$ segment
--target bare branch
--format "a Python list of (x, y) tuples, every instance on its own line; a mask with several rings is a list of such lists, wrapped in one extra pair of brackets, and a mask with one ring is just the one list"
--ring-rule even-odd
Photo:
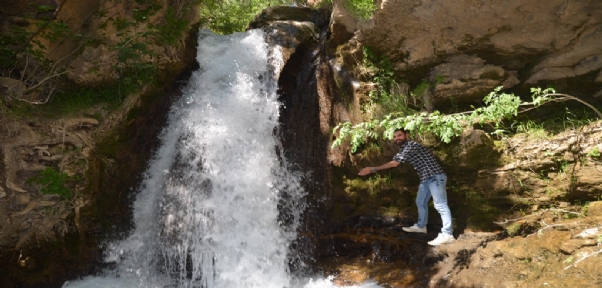
[(555, 227), (568, 226), (572, 226), (580, 224), (576, 222), (564, 224), (557, 224), (549, 225), (545, 223), (546, 222), (542, 220), (541, 223), (542, 223), (546, 226), (543, 228), (539, 229), (536, 233), (532, 234), (526, 236), (527, 238), (533, 235), (537, 234), (538, 236), (542, 234), (544, 230)]
[(570, 265), (565, 267), (564, 270), (566, 270), (577, 265), (580, 262), (584, 260), (593, 256), (595, 256), (601, 253), (602, 253), (602, 249), (599, 250), (595, 252), (586, 254), (581, 256), (581, 258)]

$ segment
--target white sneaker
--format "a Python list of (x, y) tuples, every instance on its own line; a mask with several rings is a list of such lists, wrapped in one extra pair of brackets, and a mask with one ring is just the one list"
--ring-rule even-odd
[(455, 239), (452, 235), (441, 233), (439, 233), (437, 238), (427, 243), (432, 246), (437, 246), (439, 245), (452, 243), (456, 240)]
[(403, 227), (402, 229), (407, 232), (416, 233), (427, 233), (427, 231), (426, 227), (421, 228), (417, 226), (417, 224), (412, 225), (414, 226), (407, 227)]

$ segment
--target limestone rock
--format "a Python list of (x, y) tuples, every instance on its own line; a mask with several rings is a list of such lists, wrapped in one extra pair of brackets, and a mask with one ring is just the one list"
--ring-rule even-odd
[[(267, 8), (250, 23), (248, 29), (262, 29), (267, 33), (266, 41), (271, 45), (281, 47), (282, 59), (285, 64), (301, 45), (316, 42), (320, 37), (320, 27), (324, 27), (327, 23), (327, 17), (323, 11), (306, 8), (278, 6)], [(277, 70), (280, 70), (284, 67), (276, 67)], [(281, 71), (276, 72), (277, 74)]]
[(476, 168), (481, 167), (486, 164), (486, 162), (495, 157), (496, 153), (493, 141), (489, 135), (482, 130), (476, 129), (464, 131), (460, 138), (460, 143), (456, 146), (458, 150), (457, 152), (457, 156), (454, 161), (457, 166), (467, 168)]
[[(368, 44), (380, 48), (393, 58), (403, 56), (407, 60), (405, 66), (410, 67), (436, 61), (437, 56), (488, 47), (495, 52), (506, 55), (516, 54), (533, 55), (571, 46), (576, 47), (560, 53), (576, 55), (580, 48), (600, 51), (601, 40), (594, 44), (601, 18), (591, 16), (598, 15), (602, 6), (599, 1), (571, 1), (555, 0), (543, 2), (515, 0), (500, 2), (469, 1), (453, 2), (441, 0), (433, 1), (422, 1), (418, 0), (404, 1), (383, 0), (381, 8), (374, 15), (374, 27), (365, 31)], [(522, 59), (512, 63), (515, 68), (521, 67), (532, 59)], [(582, 36), (574, 31), (588, 32)], [(585, 59), (577, 56), (573, 59)], [(588, 43), (594, 47), (586, 47)]]
[[(109, 81), (118, 77), (115, 71), (108, 65), (100, 65), (101, 62), (110, 62), (110, 51), (104, 46), (95, 47), (91, 46), (86, 46), (81, 54), (71, 62), (71, 64), (75, 71), (68, 74), (70, 78), (75, 80), (77, 83), (93, 85), (95, 83), (101, 83), (104, 81)], [(81, 71), (97, 71), (94, 73), (81, 73)]]
[(602, 201), (594, 201), (596, 202), (591, 202), (588, 207), (588, 213), (587, 211), (588, 216), (602, 216)]
[[(483, 97), (495, 84), (510, 87), (518, 84), (539, 85), (555, 80), (576, 78), (590, 86), (585, 93), (602, 95), (599, 72), (602, 67), (602, 2), (590, 0), (567, 1), (563, 0), (538, 1), (534, 0), (484, 1), (453, 1), (441, 0), (427, 1), (415, 0), (403, 1), (383, 0), (378, 10), (374, 14), (370, 24), (361, 26), (363, 38), (362, 44), (382, 53), (394, 62), (394, 67), (399, 76), (409, 80), (415, 85), (428, 78), (431, 68), (437, 66), (435, 74), (446, 74), (452, 65), (461, 75), (452, 75), (436, 88), (440, 94), (464, 98)], [(486, 60), (487, 65), (479, 68), (467, 63), (441, 64), (441, 60), (457, 54), (471, 55)], [(583, 87), (576, 88), (564, 82), (556, 84), (557, 89), (569, 94), (573, 91), (583, 91)], [(486, 77), (473, 78), (475, 70)]]
[(484, 60), (476, 56), (472, 56), (463, 54), (448, 57), (443, 64), (438, 65), (431, 70), (429, 78), (431, 83), (437, 83), (433, 90), (433, 99), (435, 103), (449, 103), (450, 99), (456, 102), (472, 102), (480, 100), (488, 93), (498, 86), (502, 86), (505, 88), (513, 87), (519, 83), (514, 71), (506, 71), (503, 67), (492, 65), (486, 65)]
[[(300, 45), (309, 41), (314, 41), (319, 38), (319, 34), (315, 25), (311, 22), (278, 21), (280, 22), (272, 22), (267, 26), (262, 28), (267, 32), (267, 42), (275, 46), (281, 46), (282, 59), (285, 64), (300, 46)], [(277, 67), (275, 72), (277, 74), (285, 67)]]
[[(542, 80), (553, 80), (578, 76), (602, 69), (602, 55), (600, 51), (602, 47), (602, 28), (599, 23), (594, 22), (594, 26), (590, 28), (584, 27), (584, 31), (574, 39), (575, 43), (566, 46), (559, 50), (552, 53), (532, 69), (532, 74), (525, 83), (534, 84)], [(589, 19), (590, 23), (597, 20)]]
[(0, 77), (0, 87), (5, 87), (6, 89), (6, 93), (13, 96), (22, 94), (22, 90), (26, 89), (26, 86), (22, 81), (15, 79), (4, 77)]
[(571, 239), (567, 241), (562, 243), (559, 248), (563, 253), (568, 254), (572, 254), (577, 250), (583, 247), (590, 246), (595, 246), (597, 245), (597, 241), (593, 239)]
[(267, 41), (282, 48), (283, 58), (285, 63), (299, 46), (307, 41), (315, 41), (320, 38), (320, 28), (327, 24), (327, 17), (324, 13), (324, 11), (305, 8), (282, 6), (275, 6), (263, 10), (261, 14), (257, 15), (254, 20), (250, 23), (247, 29), (256, 29), (260, 28), (267, 32)]
[[(330, 39), (331, 45), (336, 46), (340, 45), (344, 43), (350, 39), (357, 33), (361, 33), (358, 26), (360, 25), (358, 20), (353, 17), (343, 6), (341, 1), (335, 1), (334, 6), (333, 4), (332, 18), (329, 29), (331, 33)], [(363, 36), (361, 36), (359, 40), (363, 40)]]
[(478, 172), (478, 177), (475, 183), (475, 188), (486, 193), (487, 196), (492, 197), (500, 195), (504, 195), (520, 193), (524, 189), (519, 180), (515, 175), (510, 172), (506, 171), (496, 171), (482, 170)]

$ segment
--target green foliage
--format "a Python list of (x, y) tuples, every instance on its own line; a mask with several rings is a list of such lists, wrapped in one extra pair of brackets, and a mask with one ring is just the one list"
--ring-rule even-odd
[(44, 29), (41, 34), (44, 38), (48, 40), (52, 43), (61, 40), (77, 36), (69, 27), (67, 23), (62, 21), (51, 21), (53, 22), (44, 23), (38, 26), (41, 27), (45, 25), (47, 29)]
[(394, 78), (395, 75), (392, 64), (387, 58), (379, 55), (371, 47), (363, 46), (363, 56), (362, 66), (372, 75), (370, 81), (376, 84), (374, 89), (370, 91), (367, 100), (361, 107), (362, 112), (370, 118), (374, 118), (395, 111), (408, 113), (407, 100), (407, 96), (396, 91), (398, 84)]
[(431, 83), (427, 81), (425, 81), (421, 83), (410, 93), (415, 97), (417, 97), (423, 95), (427, 90), (431, 88)]
[(565, 106), (560, 109), (548, 109), (545, 114), (537, 116), (537, 121), (532, 120), (526, 115), (519, 120), (515, 120), (508, 126), (498, 125), (495, 132), (492, 133), (502, 138), (512, 134), (523, 134), (530, 139), (546, 139), (558, 133), (571, 129), (576, 129), (590, 123), (596, 119), (596, 115), (595, 111), (588, 109), (579, 110), (577, 109), (571, 109)]
[(163, 25), (159, 25), (154, 28), (157, 29), (159, 39), (159, 43), (171, 46), (175, 46), (178, 42), (182, 35), (186, 30), (189, 23), (184, 19), (178, 18), (175, 11), (172, 7), (168, 7), (167, 13), (165, 18), (165, 22)]
[(506, 227), (505, 228), (506, 231), (509, 236), (514, 236), (518, 234), (521, 228), (521, 223), (514, 223)]
[[(318, 4), (317, 8), (325, 9), (329, 9), (332, 10), (333, 6), (333, 0), (323, 0)], [(300, 1), (303, 2), (308, 2), (306, 1)], [(299, 2), (298, 0), (297, 2)]]
[(358, 150), (359, 146), (364, 143), (364, 139), (368, 138), (378, 140), (379, 134), (375, 131), (378, 124), (377, 120), (373, 122), (363, 122), (353, 126), (350, 122), (345, 122), (341, 123), (334, 128), (334, 131), (338, 131), (341, 136), (339, 137), (333, 142), (332, 147), (336, 147), (342, 144), (342, 141), (349, 137), (350, 137), (351, 149), (354, 152)]
[(10, 76), (13, 70), (19, 59), (17, 56), (18, 52), (24, 48), (27, 42), (27, 39), (32, 35), (24, 29), (20, 27), (11, 27), (10, 31), (4, 32), (0, 32), (0, 72), (2, 76)]
[(591, 150), (589, 151), (587, 155), (590, 157), (594, 158), (594, 157), (596, 158), (601, 156), (599, 155), (601, 155), (599, 150), (597, 146), (595, 147)]
[(369, 19), (377, 9), (376, 5), (374, 5), (374, 1), (370, 0), (345, 0), (344, 7), (354, 16), (360, 19), (365, 20)]
[(41, 5), (39, 6), (37, 6), (36, 9), (40, 12), (51, 12), (55, 11), (55, 8), (51, 6)]
[[(104, 38), (87, 38), (76, 32), (66, 22), (50, 19), (34, 19), (36, 13), (23, 13), (25, 20), (33, 24), (25, 29), (15, 26), (0, 34), (0, 76), (14, 78), (23, 81), (27, 88), (22, 94), (24, 95), (35, 90), (48, 98), (39, 102), (30, 102), (23, 99), (22, 95), (9, 95), (14, 99), (33, 104), (43, 104), (58, 102), (65, 106), (80, 106), (84, 103), (108, 102), (112, 105), (116, 99), (123, 99), (126, 94), (134, 91), (144, 85), (153, 84), (158, 71), (154, 59), (157, 57), (150, 46), (155, 44), (170, 46), (180, 45), (179, 40), (190, 24), (182, 17), (184, 12), (188, 11), (201, 0), (178, 0), (168, 7), (165, 16), (154, 23), (150, 23), (151, 18), (157, 19), (157, 14), (165, 4), (157, 0), (137, 0), (128, 6), (129, 12), (124, 14), (113, 11), (99, 10), (93, 14), (101, 23), (98, 27), (99, 31), (91, 35), (101, 35), (107, 31), (114, 31), (109, 27), (115, 27), (116, 33), (111, 38), (117, 41), (104, 42)], [(66, 63), (71, 57), (65, 57), (56, 61), (51, 61), (46, 58), (49, 49), (41, 44), (44, 40), (53, 43), (61, 43), (67, 40), (76, 45), (70, 56), (76, 55), (87, 45), (98, 46), (103, 45), (109, 49), (117, 60), (116, 64), (110, 67), (118, 77), (120, 83), (108, 84), (109, 87), (95, 87), (97, 94), (82, 88), (72, 89), (66, 86), (70, 85), (62, 77), (72, 67), (66, 67)], [(92, 68), (90, 73), (97, 71), (104, 71), (107, 64), (99, 59), (88, 63)], [(28, 9), (39, 12), (49, 12), (55, 9), (51, 7), (30, 5)], [(69, 103), (70, 100), (77, 103)]]
[(544, 127), (543, 123), (538, 123), (531, 120), (521, 122), (515, 120), (511, 126), (515, 130), (517, 134), (522, 133), (526, 134), (529, 138), (538, 139), (545, 139), (548, 135)]
[(333, 148), (341, 145), (343, 141), (350, 140), (352, 153), (356, 152), (359, 147), (369, 139), (376, 139), (382, 134), (385, 139), (392, 139), (394, 131), (401, 128), (417, 133), (432, 133), (445, 143), (449, 143), (453, 137), (459, 136), (465, 128), (477, 123), (481, 124), (490, 123), (499, 128), (504, 119), (510, 119), (518, 114), (520, 106), (532, 106), (536, 107), (552, 99), (548, 93), (555, 93), (550, 89), (543, 90), (538, 88), (532, 89), (533, 102), (522, 102), (517, 95), (501, 92), (501, 87), (498, 87), (484, 98), (485, 106), (466, 112), (444, 115), (437, 111), (430, 113), (423, 112), (405, 116), (398, 113), (391, 113), (382, 120), (374, 120), (353, 125), (347, 122), (337, 125), (333, 130), (333, 134), (338, 134), (338, 138), (332, 144)]
[(137, 84), (143, 80), (135, 80), (136, 74), (124, 75), (124, 81), (117, 81), (98, 86), (89, 86), (68, 88), (57, 94), (49, 104), (33, 108), (46, 117), (51, 118), (58, 118), (75, 114), (86, 108), (96, 105), (103, 104), (110, 109), (116, 108), (125, 98), (129, 94), (134, 92), (141, 87)]
[(264, 9), (271, 6), (290, 5), (303, 1), (285, 0), (201, 0), (201, 25), (212, 30), (216, 34), (230, 34), (243, 31), (255, 16)]
[(590, 203), (591, 202), (586, 202), (583, 206), (581, 210), (581, 214), (584, 216), (586, 216), (587, 215)]
[(45, 105), (32, 105), (22, 102), (16, 102), (11, 105), (11, 109), (7, 112), (12, 116), (22, 118), (32, 118), (33, 115), (50, 119), (59, 119), (67, 116), (80, 115), (83, 110), (96, 105), (104, 105), (104, 108), (113, 109), (117, 107), (127, 95), (138, 88), (133, 85), (127, 86), (119, 82), (114, 82), (103, 85), (91, 87), (89, 86), (69, 88), (56, 94), (51, 102)]
[(347, 187), (348, 192), (353, 191), (367, 191), (369, 195), (374, 196), (378, 194), (381, 190), (389, 189), (392, 185), (392, 177), (388, 174), (381, 175), (379, 174), (375, 174), (367, 178), (357, 178), (349, 179), (345, 178), (344, 182)]
[(70, 178), (67, 174), (59, 172), (53, 168), (47, 167), (47, 168), (28, 180), (28, 183), (37, 185), (41, 186), (41, 190), (42, 194), (47, 195), (59, 195), (65, 199), (69, 199), (73, 197), (71, 190), (65, 187), (65, 182)]

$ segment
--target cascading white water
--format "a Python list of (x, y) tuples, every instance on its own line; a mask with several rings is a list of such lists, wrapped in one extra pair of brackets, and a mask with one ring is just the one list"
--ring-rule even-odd
[(293, 279), (288, 270), (289, 259), (294, 256), (288, 247), (293, 240), (304, 205), (302, 200), (305, 194), (301, 187), (299, 174), (289, 170), (280, 149), (277, 134), (280, 105), (277, 100), (274, 70), (282, 65), (277, 52), (270, 52), (260, 29), (222, 37), (202, 31), (197, 59), (201, 68), (193, 74), (182, 98), (171, 109), (168, 124), (161, 136), (162, 144), (150, 164), (134, 204), (134, 229), (128, 238), (109, 244), (106, 260), (115, 263), (115, 268), (99, 276), (66, 283), (66, 287), (261, 287), (290, 287), (294, 286), (319, 287), (331, 286), (328, 280), (317, 281)]

